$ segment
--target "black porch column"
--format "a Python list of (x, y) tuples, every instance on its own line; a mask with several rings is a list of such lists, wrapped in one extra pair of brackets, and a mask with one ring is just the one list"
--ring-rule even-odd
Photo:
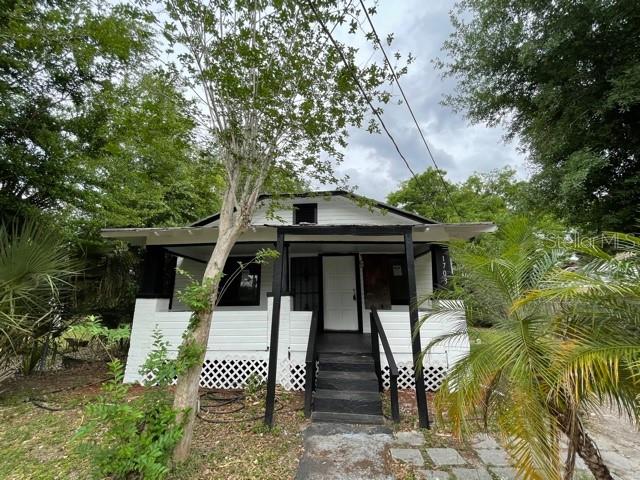
[(413, 244), (412, 231), (410, 230), (404, 233), (404, 240), (406, 267), (408, 282), (409, 304), (409, 314), (411, 333), (415, 383), (416, 397), (419, 420), (419, 426), (422, 428), (429, 428), (428, 408), (427, 403), (423, 369), (418, 367), (420, 363), (421, 347), (421, 341), (419, 333), (415, 335), (419, 319), (418, 315), (417, 294), (415, 268), (414, 248)]
[(284, 250), (284, 233), (278, 228), (276, 248), (279, 254), (274, 266), (272, 288), (273, 298), (272, 319), (268, 369), (267, 384), (267, 392), (264, 423), (270, 427), (273, 426), (273, 419), (275, 403), (275, 394), (277, 369), (278, 349), (281, 299), (283, 278)]

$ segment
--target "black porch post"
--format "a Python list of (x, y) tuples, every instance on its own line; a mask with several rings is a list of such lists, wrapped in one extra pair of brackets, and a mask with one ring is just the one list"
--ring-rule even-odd
[(279, 255), (274, 265), (272, 290), (273, 296), (272, 319), (270, 345), (267, 382), (267, 392), (264, 423), (270, 427), (273, 426), (273, 419), (275, 403), (275, 395), (277, 368), (278, 351), (279, 331), (281, 300), (283, 277), (284, 251), (284, 233), (278, 228), (277, 235), (277, 243), (276, 248)]
[(409, 312), (412, 343), (412, 349), (415, 380), (416, 397), (419, 419), (419, 426), (422, 428), (429, 428), (428, 408), (427, 403), (423, 369), (419, 369), (421, 350), (421, 340), (419, 334), (414, 335), (419, 321), (418, 315), (417, 294), (415, 269), (414, 248), (413, 244), (412, 231), (410, 230), (404, 233), (404, 240), (406, 267), (408, 282), (409, 304)]

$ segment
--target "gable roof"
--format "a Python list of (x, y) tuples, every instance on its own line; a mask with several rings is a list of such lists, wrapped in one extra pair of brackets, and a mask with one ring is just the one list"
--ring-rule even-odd
[[(351, 200), (359, 200), (363, 202), (371, 204), (377, 208), (381, 209), (416, 222), (422, 224), (436, 224), (441, 223), (412, 212), (407, 211), (373, 199), (342, 190), (331, 190), (329, 191), (315, 191), (298, 193), (280, 194), (278, 196), (284, 198), (303, 198), (329, 196), (339, 196), (347, 198)], [(221, 213), (217, 213), (198, 220), (189, 225), (195, 227), (202, 227), (219, 219)], [(274, 195), (263, 194), (258, 197), (258, 202), (274, 197)]]

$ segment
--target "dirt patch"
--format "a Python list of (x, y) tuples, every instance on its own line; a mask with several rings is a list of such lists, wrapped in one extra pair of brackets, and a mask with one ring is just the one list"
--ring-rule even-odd
[[(65, 370), (14, 379), (0, 386), (0, 459), (0, 478), (14, 480), (31, 479), (35, 480), (56, 479), (90, 478), (90, 464), (77, 451), (77, 441), (73, 437), (83, 420), (83, 405), (100, 393), (100, 385), (109, 375), (105, 364), (96, 363)], [(194, 479), (286, 479), (294, 476), (302, 450), (302, 430), (307, 423), (302, 413), (303, 395), (277, 391), (276, 429), (268, 430), (263, 427), (264, 404), (260, 394), (234, 402), (203, 415), (208, 420), (222, 423), (211, 423), (198, 419), (195, 427), (193, 453), (190, 460), (170, 474), (169, 480)], [(217, 391), (216, 396), (238, 397), (242, 392)], [(140, 395), (145, 387), (135, 386), (129, 391), (132, 396)], [(39, 399), (40, 407), (34, 403), (30, 399)]]

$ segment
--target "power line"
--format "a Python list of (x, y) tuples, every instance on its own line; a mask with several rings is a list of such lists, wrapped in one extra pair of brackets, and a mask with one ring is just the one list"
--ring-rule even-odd
[(360, 4), (363, 10), (374, 35), (374, 38), (382, 52), (392, 74), (394, 80), (398, 87), (404, 101), (409, 111), (427, 151), (445, 190), (448, 200), (458, 215), (458, 216), (462, 217), (451, 197), (449, 187), (440, 173), (439, 167), (430, 148), (423, 132), (415, 115), (407, 97), (404, 92), (394, 68), (384, 48), (366, 7), (365, 6), (363, 0), (360, 0)]
[(415, 175), (408, 162), (402, 153), (397, 143), (384, 123), (378, 110), (373, 105), (371, 100), (367, 94), (353, 70), (353, 66), (349, 63), (342, 50), (321, 18), (311, 0), (306, 0), (311, 9), (318, 20), (323, 30), (335, 48), (357, 86), (361, 94), (367, 102), (370, 108), (379, 121), (383, 129), (392, 142), (396, 150), (414, 177)]
[[(365, 99), (371, 110), (379, 122), (382, 128), (394, 146), (396, 151), (411, 174), (417, 185), (422, 191), (426, 198), (428, 195), (419, 181), (417, 176), (399, 147), (398, 144), (384, 122), (378, 110), (374, 106), (371, 100), (362, 86), (354, 71), (354, 69), (347, 59), (339, 45), (320, 16), (312, 0), (305, 0), (317, 19), (322, 29), (329, 39), (338, 53), (342, 61), (345, 65), (362, 96)], [(451, 200), (448, 188), (441, 176), (440, 177), (445, 186), (445, 190), (448, 199), (457, 214), (461, 216), (455, 205)], [(388, 62), (395, 78), (398, 79), (390, 63)]]

